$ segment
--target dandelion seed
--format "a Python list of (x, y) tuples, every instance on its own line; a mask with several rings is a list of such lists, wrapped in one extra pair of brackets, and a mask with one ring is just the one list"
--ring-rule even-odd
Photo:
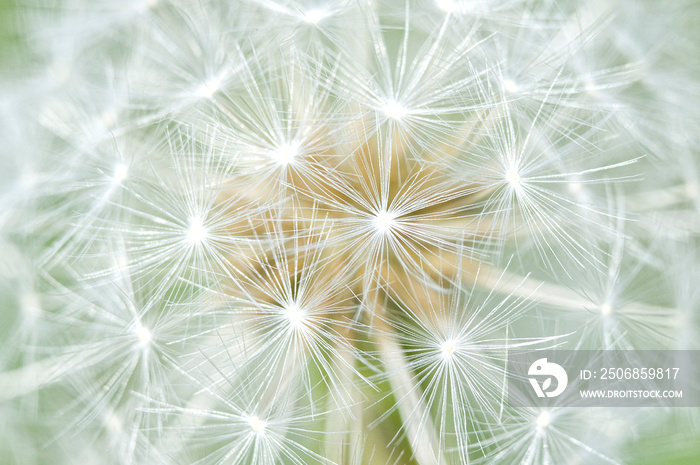
[(441, 349), (442, 357), (445, 359), (450, 359), (455, 352), (456, 350), (456, 344), (454, 340), (452, 339), (448, 339), (441, 344)]
[(299, 154), (299, 143), (285, 143), (280, 145), (277, 149), (271, 152), (271, 157), (279, 166), (284, 167), (294, 163)]
[(109, 129), (113, 127), (116, 121), (117, 117), (116, 113), (112, 110), (104, 110), (100, 115), (100, 121), (102, 125), (105, 129)]
[[(592, 231), (605, 231), (604, 219), (616, 216), (610, 205), (592, 204), (588, 196), (573, 196), (565, 187), (573, 180), (583, 179), (587, 183), (608, 183), (620, 179), (630, 179), (635, 176), (616, 177), (612, 174), (597, 178), (602, 173), (635, 164), (639, 159), (624, 160), (618, 163), (604, 164), (606, 157), (592, 155), (601, 152), (592, 142), (601, 129), (584, 125), (579, 128), (583, 134), (574, 136), (576, 131), (570, 128), (563, 132), (555, 119), (562, 116), (545, 113), (543, 103), (537, 118), (522, 126), (514, 116), (511, 106), (507, 104), (486, 131), (488, 136), (465, 147), (465, 158), (455, 160), (461, 165), (459, 176), (464, 177), (464, 169), (481, 170), (484, 179), (491, 179), (489, 187), (508, 187), (493, 190), (483, 212), (493, 213), (494, 236), (520, 230), (527, 239), (517, 241), (520, 247), (526, 242), (535, 247), (547, 267), (569, 267), (563, 260), (572, 259), (581, 267), (586, 266), (602, 269), (603, 264), (596, 254)], [(582, 146), (591, 155), (587, 157), (581, 155)], [(581, 223), (589, 224), (590, 228), (580, 228)], [(581, 167), (567, 171), (568, 165)], [(505, 228), (498, 232), (496, 225), (501, 225)]]
[(568, 185), (568, 191), (575, 195), (580, 195), (583, 191), (584, 185), (580, 182), (569, 182)]
[(371, 220), (374, 227), (378, 233), (384, 235), (390, 233), (392, 229), (396, 224), (395, 218), (398, 216), (394, 213), (382, 210)]
[(111, 432), (117, 434), (123, 431), (123, 422), (118, 415), (112, 412), (109, 415), (105, 421), (107, 429)]
[(21, 296), (20, 303), (20, 307), (22, 311), (27, 317), (30, 320), (34, 320), (40, 315), (42, 310), (41, 303), (39, 297), (36, 293), (32, 292), (28, 292)]
[(584, 89), (587, 94), (591, 95), (595, 95), (598, 93), (598, 89), (595, 83), (589, 80), (587, 80), (584, 84)]
[(112, 182), (117, 185), (120, 184), (127, 178), (129, 169), (128, 166), (120, 162), (115, 168), (112, 177)]
[[(248, 407), (255, 397), (242, 386), (240, 391), (226, 396), (209, 390), (210, 386), (204, 386), (203, 395), (212, 406), (207, 408), (196, 406), (185, 408), (154, 399), (151, 411), (156, 412), (168, 411), (180, 413), (198, 421), (188, 422), (177, 434), (188, 432), (183, 445), (181, 436), (176, 436), (183, 447), (170, 452), (169, 457), (177, 456), (182, 459), (195, 448), (206, 449), (206, 455), (196, 462), (202, 464), (241, 464), (260, 465), (277, 463), (302, 464), (330, 464), (331, 462), (314, 451), (324, 438), (323, 431), (318, 431), (312, 422), (327, 415), (321, 411), (312, 416), (299, 402), (299, 386), (290, 382), (285, 388), (263, 402), (255, 400), (256, 407)], [(264, 417), (250, 414), (251, 411), (264, 412)], [(236, 379), (228, 379), (226, 385), (234, 385)]]
[(221, 77), (217, 76), (209, 79), (196, 90), (196, 95), (202, 98), (210, 99), (216, 92), (220, 90), (221, 81)]
[[(261, 241), (251, 243), (250, 254), (254, 259), (237, 272), (234, 281), (220, 293), (230, 304), (230, 309), (222, 310), (223, 315), (240, 325), (242, 340), (234, 339), (208, 349), (208, 360), (217, 360), (217, 356), (230, 355), (232, 346), (237, 343), (244, 346), (245, 358), (237, 368), (226, 376), (247, 377), (246, 382), (262, 392), (277, 386), (281, 379), (293, 378), (303, 383), (311, 391), (317, 382), (317, 373), (324, 374), (321, 383), (325, 385), (339, 408), (346, 408), (349, 397), (346, 377), (356, 373), (355, 368), (345, 363), (343, 354), (356, 352), (346, 339), (353, 323), (342, 315), (350, 315), (354, 308), (350, 305), (353, 294), (348, 292), (348, 275), (350, 269), (324, 259), (322, 255), (327, 239), (324, 234), (307, 237), (287, 237), (279, 230), (268, 239), (276, 245), (271, 249)], [(335, 268), (326, 268), (333, 263)]]
[[(411, 379), (417, 395), (421, 396), (428, 410), (443, 412), (439, 418), (439, 439), (443, 445), (452, 440), (448, 431), (452, 429), (458, 431), (471, 423), (475, 412), (498, 417), (494, 402), (501, 395), (504, 370), (502, 362), (509, 348), (551, 344), (556, 338), (503, 339), (499, 334), (527, 311), (530, 302), (515, 298), (511, 295), (500, 301), (492, 294), (481, 296), (457, 285), (446, 292), (433, 293), (425, 277), (420, 286), (410, 281), (407, 286), (397, 285), (396, 294), (401, 297), (395, 302), (404, 312), (401, 318), (387, 319), (386, 324), (392, 327), (402, 343), (405, 367), (415, 373)], [(468, 463), (463, 452), (467, 449), (470, 437), (455, 437), (460, 452), (459, 463)], [(404, 422), (420, 421), (420, 411), (415, 409), (405, 416)], [(404, 396), (399, 402), (408, 402), (409, 396)], [(422, 392), (418, 386), (427, 386)], [(461, 282), (459, 275), (454, 281)], [(412, 300), (401, 300), (407, 296)]]
[(484, 4), (484, 1), (466, 0), (436, 0), (437, 7), (446, 13), (456, 13), (460, 14), (479, 13), (486, 13), (488, 4)]
[(327, 11), (320, 9), (313, 9), (308, 11), (304, 15), (304, 20), (310, 24), (315, 25), (319, 23), (329, 15)]
[(134, 0), (132, 7), (135, 12), (142, 14), (158, 6), (159, 0)]
[(510, 185), (514, 189), (519, 189), (521, 184), (521, 178), (516, 167), (510, 167), (507, 171), (505, 175), (505, 179)]
[(139, 343), (141, 346), (145, 347), (149, 345), (152, 339), (152, 335), (149, 329), (145, 327), (139, 322), (135, 325), (135, 333), (138, 337)]
[(206, 241), (208, 237), (208, 231), (204, 224), (204, 222), (200, 216), (196, 216), (191, 218), (188, 229), (186, 233), (186, 240), (191, 244), (200, 244)]
[(454, 12), (456, 10), (457, 6), (455, 0), (436, 0), (436, 3), (439, 9), (445, 12), (450, 13)]
[(381, 109), (384, 114), (389, 118), (395, 120), (400, 120), (407, 115), (408, 111), (403, 105), (394, 100), (390, 100), (383, 105)]
[(549, 411), (545, 410), (540, 413), (537, 417), (536, 422), (538, 428), (541, 429), (546, 429), (551, 423), (551, 415)]
[[(170, 310), (162, 295), (149, 288), (145, 294), (134, 290), (131, 276), (126, 273), (120, 275), (112, 271), (105, 279), (91, 279), (90, 284), (84, 283), (77, 293), (66, 290), (66, 302), (54, 316), (65, 325), (70, 325), (71, 331), (66, 336), (71, 342), (67, 345), (64, 337), (58, 342), (65, 352), (56, 351), (56, 343), (49, 338), (45, 341), (47, 353), (55, 353), (61, 359), (53, 373), (54, 381), (71, 385), (75, 391), (74, 401), (66, 410), (65, 431), (80, 432), (85, 429), (95, 432), (103, 431), (114, 443), (114, 450), (122, 463), (135, 463), (136, 450), (149, 442), (149, 433), (142, 430), (151, 420), (151, 414), (142, 411), (143, 399), (133, 393), (145, 394), (162, 401), (170, 389), (166, 366), (172, 354), (167, 344), (182, 337), (183, 326), (180, 319)], [(152, 335), (157, 333), (164, 346), (157, 344)]]
[(285, 316), (289, 322), (292, 329), (297, 330), (301, 330), (305, 328), (306, 312), (296, 303), (292, 303), (285, 307), (284, 312)]
[(537, 464), (557, 464), (561, 463), (574, 464), (603, 463), (611, 465), (622, 465), (609, 454), (616, 431), (625, 430), (629, 425), (616, 423), (609, 411), (590, 409), (571, 409), (563, 410), (555, 408), (546, 410), (526, 409), (516, 412), (508, 412), (502, 424), (503, 430), (477, 444), (470, 445), (474, 450), (492, 446), (492, 454), (488, 460), (480, 463)]
[(610, 303), (606, 302), (600, 306), (600, 311), (602, 316), (607, 317), (611, 316), (614, 312), (614, 308), (613, 307)]
[(258, 416), (252, 416), (247, 419), (247, 421), (251, 429), (251, 430), (257, 434), (263, 434), (265, 431), (267, 425), (265, 421), (260, 419)]
[(572, 279), (580, 289), (580, 302), (570, 308), (579, 313), (578, 318), (572, 318), (570, 329), (580, 331), (580, 342), (596, 349), (618, 349), (629, 350), (633, 348), (648, 349), (668, 346), (674, 339), (674, 333), (678, 324), (675, 318), (677, 314), (675, 309), (666, 307), (659, 301), (652, 304), (656, 298), (666, 292), (655, 275), (657, 268), (648, 262), (649, 256), (638, 257), (637, 245), (633, 242), (629, 243), (624, 228), (618, 225), (615, 237), (609, 241), (599, 241), (594, 251), (606, 268), (606, 275), (601, 275), (597, 270), (581, 269), (572, 274)]
[(39, 181), (39, 175), (34, 171), (29, 169), (22, 173), (20, 177), (19, 184), (25, 189), (31, 189), (36, 186)]
[(519, 86), (514, 80), (510, 79), (504, 79), (502, 82), (504, 90), (508, 93), (513, 94), (517, 93), (518, 92), (520, 88)]

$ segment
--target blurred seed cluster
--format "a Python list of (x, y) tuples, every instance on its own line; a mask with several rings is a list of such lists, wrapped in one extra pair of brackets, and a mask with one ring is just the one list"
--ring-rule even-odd
[(696, 409), (514, 408), (505, 397), (506, 356), (512, 349), (700, 349), (700, 6), (696, 1), (608, 0), (5, 0), (0, 3), (0, 201), (0, 465), (338, 464), (343, 465), (555, 464), (697, 464), (700, 460), (700, 412)]

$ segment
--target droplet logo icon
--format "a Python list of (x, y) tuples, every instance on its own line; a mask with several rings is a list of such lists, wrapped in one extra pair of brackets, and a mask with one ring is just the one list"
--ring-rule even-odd
[[(547, 357), (535, 361), (530, 367), (528, 371), (528, 376), (535, 376), (536, 378), (529, 378), (530, 383), (538, 397), (542, 398), (547, 397), (557, 397), (564, 391), (568, 383), (568, 376), (565, 370), (559, 364), (547, 361)], [(553, 377), (556, 381), (556, 387), (550, 391)], [(542, 379), (542, 377), (546, 377), (540, 386), (538, 379)]]

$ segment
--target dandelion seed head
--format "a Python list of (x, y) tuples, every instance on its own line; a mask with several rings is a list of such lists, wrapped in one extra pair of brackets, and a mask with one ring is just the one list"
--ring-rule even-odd
[(444, 341), (441, 345), (441, 352), (443, 359), (450, 359), (456, 351), (456, 343), (453, 339), (449, 339)]
[(127, 178), (129, 169), (128, 166), (122, 163), (118, 163), (114, 169), (112, 177), (112, 184), (120, 184)]
[(194, 216), (190, 219), (189, 226), (186, 233), (186, 239), (188, 243), (194, 244), (198, 244), (202, 243), (206, 241), (208, 237), (208, 231), (205, 226), (203, 219), (199, 216)]
[(299, 143), (285, 143), (280, 145), (277, 149), (271, 152), (271, 156), (273, 159), (279, 166), (284, 167), (294, 163), (299, 154)]
[(396, 214), (388, 211), (382, 210), (372, 219), (373, 226), (377, 232), (384, 235), (389, 233), (395, 225)]
[[(694, 272), (700, 185), (693, 126), (697, 84), (683, 65), (698, 63), (685, 41), (656, 44), (669, 24), (685, 37), (688, 19), (662, 16), (663, 7), (619, 2), (601, 12), (596, 2), (559, 3), (513, 0), (427, 0), (401, 5), (375, 1), (254, 1), (202, 3), (128, 0), (119, 8), (104, 8), (102, 2), (18, 15), (19, 39), (47, 62), (39, 77), (23, 65), (0, 99), (13, 111), (2, 111), (12, 190), (2, 189), (3, 273), (23, 284), (6, 304), (18, 315), (22, 337), (0, 354), (0, 367), (23, 382), (11, 383), (9, 410), (1, 404), (0, 428), (24, 426), (20, 401), (50, 383), (66, 387), (66, 425), (50, 425), (46, 433), (62, 439), (69, 430), (86, 437), (106, 436), (119, 462), (133, 463), (143, 456), (201, 463), (313, 463), (367, 461), (377, 445), (377, 461), (429, 463), (616, 463), (639, 438), (627, 434), (632, 416), (609, 421), (595, 410), (513, 409), (503, 400), (504, 347), (555, 347), (561, 341), (614, 348), (638, 345), (637, 338), (693, 349), (698, 323)], [(32, 456), (31, 421), (18, 444), (0, 438), (2, 455)], [(577, 310), (595, 323), (583, 329), (537, 307), (539, 302), (548, 307)], [(354, 431), (345, 452), (324, 445), (349, 428)], [(148, 170), (113, 154), (147, 151)], [(113, 57), (113, 47), (133, 37), (143, 37), (126, 56)], [(542, 321), (542, 325), (516, 324), (525, 337), (514, 339), (510, 326), (519, 319)], [(39, 424), (54, 409), (49, 405), (33, 412)], [(625, 317), (635, 309), (645, 309), (642, 322)], [(28, 96), (37, 99), (36, 111), (23, 111)], [(273, 42), (291, 26), (291, 40)], [(363, 441), (377, 424), (378, 440)], [(646, 285), (647, 278), (663, 285), (659, 291)], [(59, 439), (58, 451), (73, 444)], [(657, 24), (647, 33), (638, 24)], [(668, 253), (672, 244), (689, 248)]]
[(259, 434), (263, 434), (265, 431), (267, 425), (265, 421), (261, 419), (257, 416), (252, 416), (247, 418), (248, 425), (254, 433)]
[(406, 116), (408, 110), (402, 105), (398, 102), (394, 100), (389, 101), (385, 102), (381, 109), (384, 114), (389, 118), (395, 120), (399, 120)]

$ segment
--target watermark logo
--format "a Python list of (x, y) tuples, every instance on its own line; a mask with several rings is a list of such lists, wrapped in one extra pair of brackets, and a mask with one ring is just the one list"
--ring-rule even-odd
[[(568, 383), (568, 376), (565, 370), (559, 364), (547, 361), (547, 358), (540, 358), (530, 365), (528, 372), (528, 376), (547, 377), (540, 386), (538, 378), (529, 378), (530, 383), (538, 397), (542, 398), (547, 397), (557, 397), (564, 391)], [(551, 390), (553, 377), (556, 381), (556, 385), (555, 389)]]
[(506, 363), (506, 387), (509, 406), (517, 407), (700, 407), (700, 351), (630, 350), (565, 350), (555, 349), (509, 351)]

